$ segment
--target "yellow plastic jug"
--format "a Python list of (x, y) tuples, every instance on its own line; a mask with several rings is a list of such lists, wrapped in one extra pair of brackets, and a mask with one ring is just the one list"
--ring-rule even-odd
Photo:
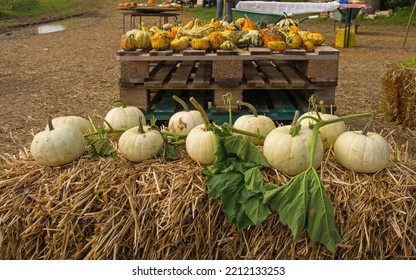
[[(343, 48), (344, 47), (345, 29), (344, 27), (337, 27), (336, 29), (336, 33), (334, 45), (335, 47), (339, 47)], [(357, 41), (356, 39), (355, 26), (353, 25), (350, 26), (349, 38), (348, 47), (353, 47), (357, 46)]]

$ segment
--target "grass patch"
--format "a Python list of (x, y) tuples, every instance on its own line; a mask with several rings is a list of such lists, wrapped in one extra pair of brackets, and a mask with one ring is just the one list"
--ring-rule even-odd
[(397, 63), (400, 68), (415, 68), (416, 70), (416, 56), (414, 57), (412, 57), (403, 61), (400, 61)]
[(116, 5), (115, 1), (107, 0), (96, 1), (94, 0), (15, 0), (17, 1), (9, 0), (0, 0), (0, 29), (7, 29), (24, 25), (43, 22), (49, 18), (56, 19), (88, 13), (92, 13), (97, 11), (105, 5)]

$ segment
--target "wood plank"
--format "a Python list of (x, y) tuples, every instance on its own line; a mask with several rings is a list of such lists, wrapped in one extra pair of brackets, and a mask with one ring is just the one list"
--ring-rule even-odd
[(137, 49), (134, 51), (129, 51), (121, 50), (117, 51), (117, 55), (120, 56), (138, 56), (142, 54), (143, 53), (143, 49)]
[(251, 61), (244, 61), (243, 74), (246, 80), (247, 86), (252, 87), (263, 87), (265, 86), (265, 82), (260, 75), (257, 69)]
[(239, 55), (239, 50), (237, 49), (233, 49), (231, 50), (218, 50), (217, 49), (216, 54), (220, 56), (229, 55)]
[[(265, 95), (266, 90), (247, 90), (243, 92), (243, 100), (253, 105), (256, 109), (258, 114), (260, 115), (269, 113), (269, 108), (267, 104), (267, 100), (265, 100), (269, 97)], [(248, 111), (247, 110), (247, 114), (252, 114), (252, 112)]]
[(152, 56), (172, 56), (173, 54), (173, 50), (169, 50), (159, 51), (152, 49), (153, 50), (149, 51), (149, 55)]
[(148, 88), (155, 88), (162, 87), (163, 83), (165, 83), (168, 79), (170, 75), (174, 70), (176, 66), (177, 62), (173, 61), (167, 61), (159, 64), (155, 67), (149, 75), (149, 79), (144, 83), (144, 86)]
[(211, 83), (212, 69), (212, 62), (210, 61), (200, 61), (197, 68), (193, 81), (193, 86), (196, 88), (204, 88), (209, 87)]
[(253, 55), (271, 55), (271, 50), (267, 49), (269, 48), (263, 47), (250, 47), (249, 50), (250, 54)]
[(176, 95), (180, 96), (181, 92), (180, 91), (170, 90), (160, 90), (155, 97), (155, 98), (159, 100), (153, 112), (156, 114), (159, 114), (172, 115), (176, 112), (178, 105), (180, 108), (180, 106), (171, 96)]
[(280, 61), (274, 61), (281, 72), (285, 73), (284, 74), (287, 78), (292, 86), (292, 87), (297, 88), (305, 88), (309, 86), (309, 80), (305, 77), (292, 66), (288, 63)]
[(206, 50), (195, 50), (191, 48), (189, 48), (185, 50), (182, 53), (183, 56), (204, 56), (206, 54)]
[(180, 88), (186, 87), (187, 84), (189, 79), (190, 73), (191, 73), (194, 66), (194, 62), (192, 61), (182, 61), (184, 62), (180, 62), (178, 69), (174, 72), (171, 78), (168, 82), (169, 86)]
[(315, 49), (315, 53), (317, 53), (319, 55), (339, 55), (340, 51), (339, 50), (334, 48), (327, 45), (322, 45), (320, 46), (316, 46)]
[(256, 61), (256, 63), (260, 68), (263, 74), (267, 80), (269, 84), (269, 86), (274, 87), (280, 87), (285, 88), (289, 86), (289, 83), (285, 76), (273, 66), (269, 60), (260, 60)]
[(303, 49), (296, 49), (286, 48), (283, 53), (285, 55), (305, 55), (306, 53), (307, 52)]
[(278, 90), (272, 91), (271, 89), (268, 93), (268, 94), (273, 105), (273, 108), (277, 118), (286, 119), (292, 119), (296, 110), (296, 109), (292, 103), (285, 90)]

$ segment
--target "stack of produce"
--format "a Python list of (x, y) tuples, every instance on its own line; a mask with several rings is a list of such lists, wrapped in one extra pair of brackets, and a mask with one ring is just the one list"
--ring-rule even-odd
[[(158, 51), (171, 49), (176, 52), (180, 52), (188, 48), (199, 50), (214, 51), (219, 49), (226, 50), (230, 50), (235, 48), (244, 49), (251, 47), (264, 47), (276, 52), (283, 52), (286, 48), (297, 49), (304, 49), (308, 52), (314, 52), (316, 46), (322, 45), (325, 41), (324, 37), (321, 33), (301, 30), (300, 23), (296, 20), (290, 18), (286, 18), (275, 24), (265, 26), (260, 23), (256, 23), (247, 17), (245, 18), (239, 18), (230, 24), (223, 20), (211, 19), (208, 24), (197, 18), (185, 24), (164, 24), (161, 28), (154, 26), (149, 29), (142, 27), (141, 30), (137, 29), (131, 30), (122, 36), (121, 45), (122, 49), (128, 51), (139, 49), (153, 49)], [(144, 45), (139, 42), (144, 38), (150, 37), (151, 44)], [(141, 32), (147, 32), (145, 36)]]

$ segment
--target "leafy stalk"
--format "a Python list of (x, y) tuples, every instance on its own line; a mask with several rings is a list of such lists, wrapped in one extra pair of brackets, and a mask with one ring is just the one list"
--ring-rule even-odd
[(231, 127), (233, 122), (232, 119), (232, 98), (233, 100), (232, 93), (230, 92), (226, 92), (222, 97), (223, 102), (226, 107), (229, 114), (229, 122), (228, 122)]

